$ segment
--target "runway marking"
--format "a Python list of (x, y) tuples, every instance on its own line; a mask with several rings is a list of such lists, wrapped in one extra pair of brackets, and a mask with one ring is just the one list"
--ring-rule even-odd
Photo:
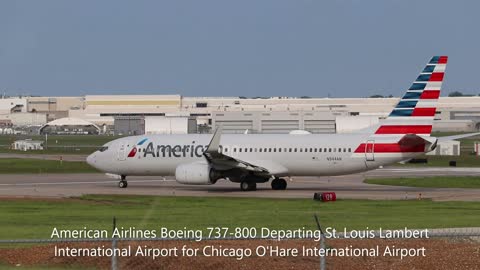
[[(118, 183), (118, 181), (112, 181), (86, 181), (66, 182), (50, 182), (30, 183), (20, 183), (4, 184), (0, 184), (0, 186), (20, 186), (41, 185), (67, 185), (86, 184), (90, 184), (111, 183)], [(128, 182), (134, 183), (149, 182), (173, 182), (176, 180), (129, 180)]]

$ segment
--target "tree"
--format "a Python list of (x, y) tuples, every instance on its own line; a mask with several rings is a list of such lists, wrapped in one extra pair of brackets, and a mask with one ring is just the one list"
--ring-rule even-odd
[(465, 95), (461, 92), (459, 91), (452, 91), (454, 92), (450, 92), (448, 96), (451, 97), (461, 97)]
[(450, 95), (447, 96), (452, 97), (470, 97), (475, 95), (469, 94), (463, 94), (463, 93), (459, 91), (455, 91), (448, 94)]

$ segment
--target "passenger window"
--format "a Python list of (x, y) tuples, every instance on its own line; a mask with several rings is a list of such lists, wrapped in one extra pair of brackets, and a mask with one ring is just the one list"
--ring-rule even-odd
[(289, 152), (292, 152), (292, 148), (289, 148)]
[(268, 152), (272, 152), (272, 150), (273, 149), (269, 148)]
[(239, 148), (239, 152), (242, 152), (242, 148)]
[(282, 148), (277, 149), (280, 151), (278, 152), (282, 152)]
[(276, 148), (273, 148), (273, 152), (276, 152)]
[[(228, 148), (225, 148), (225, 152), (228, 152)], [(188, 147), (187, 150), (188, 152)]]
[(343, 148), (343, 152), (347, 152), (347, 149), (345, 148)]
[(351, 148), (348, 148), (348, 151), (351, 152)]
[(319, 152), (322, 152), (322, 148), (319, 148)]
[(333, 149), (329, 148), (329, 152), (332, 152), (332, 150)]
[(301, 151), (299, 152), (303, 152), (303, 148), (298, 149)]
[(262, 148), (259, 148), (259, 152), (262, 152)]
[(307, 152), (308, 152), (308, 148), (305, 148), (304, 151)]
[(251, 147), (249, 151), (252, 152), (252, 148)]
[(297, 148), (294, 148), (294, 152), (297, 152)]
[(233, 152), (236, 152), (238, 150), (235, 148), (234, 147)]

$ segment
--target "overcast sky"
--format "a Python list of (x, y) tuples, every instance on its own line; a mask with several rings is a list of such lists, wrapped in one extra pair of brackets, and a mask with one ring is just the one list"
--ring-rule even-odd
[(446, 55), (450, 57), (444, 84), (444, 93), (455, 90), (476, 94), (480, 94), (480, 1), (411, 0), (379, 1), (344, 0), (334, 1), (306, 0), (222, 0), (122, 1), (116, 0), (42, 1), (0, 0), (0, 91), (10, 95), (25, 94), (48, 96), (99, 94), (180, 94), (184, 96), (269, 96), (362, 97), (378, 94), (399, 96), (410, 84), (432, 55)]

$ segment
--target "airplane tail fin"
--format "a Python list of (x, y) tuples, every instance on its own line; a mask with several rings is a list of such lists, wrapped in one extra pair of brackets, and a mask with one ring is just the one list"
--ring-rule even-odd
[(413, 134), (429, 136), (431, 134), (432, 126), (436, 110), (438, 98), (439, 98), (445, 70), (448, 59), (448, 56), (434, 56), (424, 68), (408, 90), (406, 92), (386, 119), (379, 125), (374, 134), (402, 135), (409, 134)]

